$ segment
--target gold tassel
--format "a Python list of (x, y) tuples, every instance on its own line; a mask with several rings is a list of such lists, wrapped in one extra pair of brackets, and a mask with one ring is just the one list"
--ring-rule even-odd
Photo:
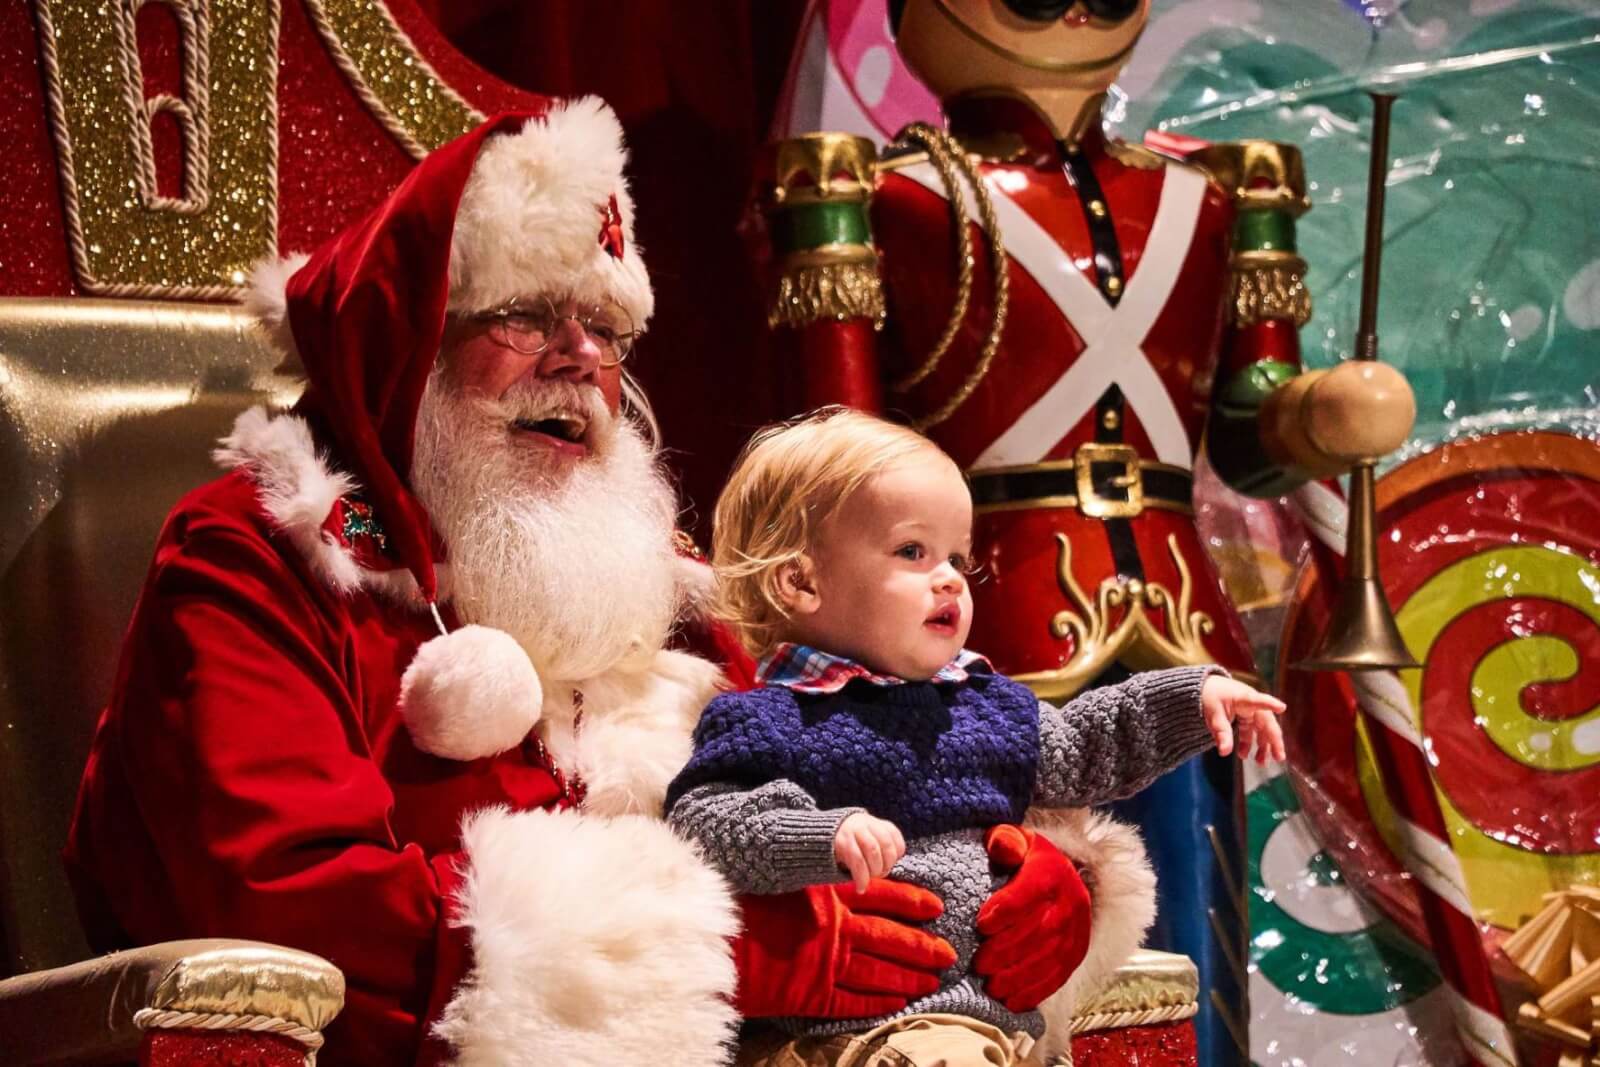
[(801, 266), (786, 270), (780, 280), (777, 294), (768, 316), (769, 326), (798, 328), (820, 320), (873, 319), (874, 329), (881, 328), (886, 314), (882, 285), (874, 263), (856, 262)]
[(1233, 325), (1246, 328), (1266, 319), (1291, 319), (1298, 328), (1309, 320), (1312, 310), (1310, 293), (1304, 283), (1305, 261), (1296, 257), (1269, 264), (1243, 264), (1236, 261), (1231, 277), (1231, 309)]

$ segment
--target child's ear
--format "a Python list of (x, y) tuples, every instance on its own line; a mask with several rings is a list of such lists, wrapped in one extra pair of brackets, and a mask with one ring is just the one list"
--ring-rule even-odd
[(816, 589), (813, 564), (808, 556), (801, 556), (795, 560), (782, 566), (779, 573), (779, 595), (791, 615), (810, 615), (820, 608), (820, 597)]

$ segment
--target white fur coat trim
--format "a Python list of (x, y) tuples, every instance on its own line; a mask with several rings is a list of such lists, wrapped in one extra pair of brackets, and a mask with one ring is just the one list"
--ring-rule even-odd
[[(603, 815), (640, 814), (659, 816), (669, 782), (689, 760), (693, 730), (704, 708), (725, 681), (717, 665), (681, 651), (659, 651), (642, 663), (620, 666), (592, 679), (571, 683), (545, 679), (545, 701), (537, 730), (559, 766), (576, 772), (586, 785), (585, 811)], [(576, 731), (573, 691), (581, 692), (585, 713)]]
[[(336, 470), (316, 448), (308, 424), (301, 417), (285, 414), (271, 415), (260, 405), (238, 415), (230, 434), (222, 439), (212, 458), (224, 469), (245, 471), (257, 485), (260, 501), (275, 529), (289, 539), (316, 574), (334, 590), (347, 595), (364, 590), (421, 607), (423, 600), (414, 576), (405, 568), (381, 571), (362, 566), (352, 551), (322, 526), (337, 500), (358, 488), (352, 476)], [(437, 567), (441, 594), (448, 588), (448, 566)]]
[(288, 317), (286, 289), (289, 279), (309, 261), (309, 253), (295, 253), (281, 258), (269, 256), (257, 261), (251, 271), (242, 301), (243, 308), (255, 321), (274, 349), (284, 357), (285, 362), (277, 368), (278, 372), (303, 376), (304, 371), (299, 358)]
[(723, 881), (658, 820), (642, 816), (603, 816), (492, 809), (470, 816), (462, 829), (468, 867), (458, 903), (459, 922), (470, 931), (474, 965), (435, 1025), (434, 1033), (450, 1044), (459, 1067), (607, 1067), (650, 1064), (654, 1067), (714, 1067), (727, 1061), (736, 1018), (731, 1006), (735, 977), (728, 941), (738, 926), (732, 899)]
[(1029, 814), (1025, 824), (1044, 835), (1082, 868), (1091, 896), (1091, 936), (1087, 955), (1064, 987), (1039, 1006), (1048, 1026), (1038, 1053), (1047, 1063), (1070, 1047), (1070, 1023), (1078, 1005), (1085, 1003), (1113, 978), (1118, 968), (1140, 947), (1156, 915), (1156, 879), (1138, 831), (1103, 814), (1084, 809), (1034, 808)]

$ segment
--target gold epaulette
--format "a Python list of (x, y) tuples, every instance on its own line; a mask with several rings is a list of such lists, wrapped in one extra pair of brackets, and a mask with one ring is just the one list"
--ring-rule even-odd
[(769, 217), (780, 270), (768, 314), (769, 325), (802, 328), (817, 321), (865, 318), (881, 328), (885, 309), (876, 253), (871, 241), (867, 211), (877, 179), (877, 148), (866, 138), (835, 132), (817, 132), (791, 137), (768, 145), (757, 166), (766, 174), (763, 209)]
[(1229, 192), (1241, 210), (1281, 210), (1297, 217), (1310, 209), (1302, 155), (1296, 146), (1261, 140), (1245, 140), (1213, 144), (1190, 155), (1188, 159), (1209, 174), (1215, 182)]
[(1306, 262), (1295, 249), (1294, 220), (1310, 209), (1302, 156), (1295, 146), (1268, 141), (1250, 140), (1213, 144), (1190, 155), (1189, 159), (1203, 169), (1232, 199), (1238, 212), (1231, 268), (1230, 323), (1245, 328), (1269, 319), (1285, 319), (1303, 327), (1312, 313), (1310, 292), (1305, 285)]
[(769, 144), (766, 150), (771, 156), (772, 202), (778, 206), (821, 201), (863, 201), (869, 199), (874, 185), (877, 162), (876, 148), (870, 140), (855, 135), (833, 132), (812, 132), (791, 137)]

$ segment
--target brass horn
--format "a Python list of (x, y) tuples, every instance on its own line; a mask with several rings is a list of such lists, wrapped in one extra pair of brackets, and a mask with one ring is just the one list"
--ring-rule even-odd
[[(1346, 573), (1333, 617), (1315, 653), (1293, 666), (1303, 669), (1345, 671), (1419, 668), (1402, 638), (1379, 577), (1375, 501), (1376, 462), (1377, 456), (1361, 458), (1351, 469), (1346, 548)], [(1354, 360), (1377, 360), (1377, 311), (1391, 108), (1395, 98), (1391, 94), (1371, 93), (1375, 106), (1369, 176), (1360, 314)]]

